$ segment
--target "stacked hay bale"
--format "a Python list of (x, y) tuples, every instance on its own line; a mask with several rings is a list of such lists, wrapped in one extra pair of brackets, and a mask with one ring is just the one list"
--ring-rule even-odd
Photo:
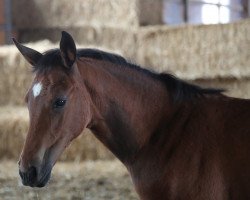
[[(27, 44), (32, 48), (42, 51), (58, 46), (61, 30), (69, 31), (80, 45), (84, 47), (95, 47), (116, 52), (156, 72), (170, 72), (183, 79), (204, 85), (230, 89), (228, 95), (239, 97), (250, 98), (250, 19), (227, 25), (194, 26), (190, 25), (179, 27), (153, 26), (143, 27), (139, 25), (145, 24), (149, 25), (162, 23), (159, 10), (161, 0), (153, 1), (158, 4), (153, 7), (148, 4), (149, 0), (133, 0), (129, 2), (125, 0), (113, 1), (96, 0), (90, 1), (75, 0), (73, 5), (64, 0), (45, 1), (33, 0), (13, 0), (13, 16), (14, 24), (19, 34), (19, 40), (23, 42), (35, 41), (46, 38), (57, 44), (46, 41)], [(31, 68), (14, 46), (0, 47), (0, 159), (4, 157), (11, 158), (18, 158), (28, 127), (28, 114), (23, 99), (32, 79)], [(76, 139), (62, 156), (62, 160), (105, 159), (110, 159), (114, 156), (87, 131)], [(154, 10), (155, 16), (149, 18), (140, 8), (147, 9), (147, 5)], [(27, 15), (18, 16), (21, 9), (26, 9)], [(65, 16), (65, 13), (70, 13), (70, 16)]]
[(242, 78), (250, 75), (250, 69), (249, 65), (250, 61), (250, 48), (249, 44), (250, 40), (250, 20), (245, 20), (237, 23), (214, 25), (200, 25), (198, 26), (188, 25), (180, 27), (172, 28), (165, 26), (152, 27), (140, 29), (139, 38), (139, 52), (138, 59), (142, 64), (162, 67), (157, 69), (162, 72), (168, 70), (172, 71), (181, 78), (187, 78), (189, 79), (202, 78), (226, 77), (230, 76)]
[[(19, 17), (13, 17), (13, 25), (18, 31), (19, 41), (24, 42), (29, 42), (44, 39), (48, 39), (54, 42), (58, 42), (61, 31), (64, 30), (70, 32), (78, 42), (84, 45), (101, 47), (111, 49), (116, 51), (118, 50), (127, 57), (133, 60), (136, 58), (136, 32), (141, 25), (145, 25), (162, 24), (162, 16), (161, 12), (162, 6), (162, 0), (129, 0), (131, 1), (123, 0), (112, 1), (102, 0), (89, 0), (85, 1), (81, 0), (74, 0), (74, 3), (70, 3), (66, 0), (53, 0), (53, 3), (49, 0), (40, 1), (38, 0), (12, 0), (13, 7), (12, 12), (13, 16), (17, 16)], [(20, 10), (25, 10), (26, 14), (20, 16)], [(145, 11), (151, 12), (149, 14)]]
[(248, 19), (238, 22), (229, 24), (209, 25), (201, 25), (197, 26), (189, 25), (173, 28), (165, 26), (146, 27), (139, 30), (138, 37), (138, 62), (146, 66), (159, 72), (169, 72), (175, 74), (180, 78), (198, 83), (202, 85), (229, 89), (227, 95), (244, 98), (250, 98), (250, 25), (250, 20)]

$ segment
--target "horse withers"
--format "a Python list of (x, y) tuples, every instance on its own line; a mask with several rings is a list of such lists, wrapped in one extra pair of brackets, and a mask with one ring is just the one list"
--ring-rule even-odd
[(28, 133), (19, 161), (19, 171), (23, 184), (32, 187), (44, 187), (51, 176), (51, 171), (57, 160), (69, 143), (87, 128), (127, 167), (140, 198), (144, 200), (186, 199), (199, 200), (250, 199), (250, 101), (228, 97), (222, 94), (222, 90), (203, 88), (182, 81), (169, 74), (157, 74), (130, 63), (121, 56), (93, 49), (81, 49), (77, 50), (73, 38), (63, 31), (59, 49), (52, 49), (42, 54), (30, 48), (23, 46), (14, 39), (14, 43), (26, 60), (32, 65), (35, 76), (32, 84), (25, 98), (29, 110), (30, 122)]

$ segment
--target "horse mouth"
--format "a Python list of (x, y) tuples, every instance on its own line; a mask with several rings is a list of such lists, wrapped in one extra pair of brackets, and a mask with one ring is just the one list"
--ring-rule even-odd
[(43, 175), (34, 187), (39, 187), (39, 188), (43, 187), (47, 184), (50, 179), (51, 175), (51, 169), (49, 172)]
[[(56, 159), (58, 155), (60, 155), (57, 150), (58, 144), (62, 146), (63, 147), (62, 143), (57, 142), (49, 148), (44, 152), (43, 158), (40, 162), (38, 161), (33, 160), (34, 165), (22, 172), (20, 169), (20, 161), (19, 164), (19, 173), (22, 180), (23, 185), (33, 187), (44, 187), (48, 182), (50, 180), (51, 174), (52, 169), (57, 159)], [(32, 162), (33, 161), (29, 162), (32, 163)]]

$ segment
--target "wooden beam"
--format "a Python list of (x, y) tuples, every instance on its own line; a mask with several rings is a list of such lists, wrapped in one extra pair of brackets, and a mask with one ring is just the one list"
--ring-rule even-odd
[(188, 0), (182, 0), (183, 2), (183, 8), (184, 6), (183, 13), (183, 18), (185, 23), (187, 23), (189, 21), (188, 16)]

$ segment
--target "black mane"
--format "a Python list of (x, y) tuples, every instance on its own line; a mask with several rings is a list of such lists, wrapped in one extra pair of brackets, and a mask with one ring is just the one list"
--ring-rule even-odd
[(100, 60), (108, 61), (112, 63), (120, 65), (134, 69), (163, 82), (164, 82), (168, 90), (174, 93), (174, 99), (175, 101), (179, 101), (184, 98), (186, 99), (188, 98), (201, 96), (206, 95), (220, 95), (220, 94), (225, 91), (221, 89), (207, 88), (203, 88), (199, 86), (191, 84), (179, 79), (174, 76), (170, 74), (163, 73), (159, 74), (152, 72), (137, 65), (129, 62), (126, 59), (119, 55), (111, 53), (108, 53), (100, 50), (94, 49), (83, 49), (78, 52), (78, 56), (81, 57), (87, 57)]
[[(94, 59), (106, 61), (122, 66), (131, 68), (140, 72), (157, 80), (164, 82), (168, 90), (174, 94), (174, 100), (179, 101), (185, 99), (189, 99), (193, 97), (208, 95), (221, 95), (224, 90), (211, 88), (203, 88), (199, 86), (191, 84), (179, 79), (174, 76), (170, 74), (162, 73), (158, 74), (151, 71), (143, 68), (135, 64), (129, 62), (121, 56), (116, 54), (110, 53), (95, 49), (78, 49), (77, 54), (78, 60), (82, 57), (92, 58)], [(60, 53), (60, 49), (54, 49), (48, 51), (44, 53), (42, 58), (34, 68), (34, 72), (41, 72), (46, 71), (50, 69), (55, 66), (63, 66), (63, 64)]]
[(42, 73), (48, 71), (56, 66), (62, 66), (64, 65), (62, 60), (61, 57), (60, 50), (58, 49), (51, 49), (53, 50), (49, 50), (45, 52), (44, 52), (42, 57), (34, 67), (33, 65), (33, 72), (38, 73)]

